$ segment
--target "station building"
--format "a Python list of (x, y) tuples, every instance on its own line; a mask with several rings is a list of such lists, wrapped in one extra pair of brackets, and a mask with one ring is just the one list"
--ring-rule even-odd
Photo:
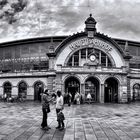
[(137, 42), (128, 40), (111, 38), (106, 35), (97, 32), (96, 25), (96, 20), (90, 15), (85, 22), (85, 28), (83, 32), (78, 33), (68, 36), (60, 36), (42, 37), (13, 41), (0, 44), (0, 95), (6, 94), (13, 97), (18, 96), (22, 93), (25, 93), (27, 100), (32, 100), (36, 101), (41, 100), (40, 93), (47, 89), (52, 93), (58, 91), (56, 90), (61, 90), (64, 95), (69, 92), (71, 93), (73, 99), (77, 90), (81, 95), (83, 101), (86, 101), (87, 94), (90, 93), (92, 97), (93, 102), (104, 103), (123, 103), (140, 100), (140, 42)]

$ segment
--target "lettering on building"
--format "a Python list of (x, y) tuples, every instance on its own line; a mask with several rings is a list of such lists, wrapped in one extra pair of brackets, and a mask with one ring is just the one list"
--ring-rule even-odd
[(107, 52), (112, 50), (112, 47), (110, 45), (103, 41), (96, 39), (82, 38), (84, 39), (80, 39), (73, 42), (69, 45), (70, 49), (73, 50), (84, 47), (91, 47), (92, 48), (93, 47), (105, 50)]

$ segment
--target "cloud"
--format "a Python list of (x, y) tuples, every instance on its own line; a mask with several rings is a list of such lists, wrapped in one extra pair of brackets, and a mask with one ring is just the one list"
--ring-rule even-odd
[[(108, 35), (115, 38), (134, 40), (140, 41), (139, 37), (140, 35), (140, 28), (139, 24), (140, 18), (139, 14), (140, 12), (140, 4), (139, 0), (133, 0), (133, 2), (129, 0), (93, 0), (95, 1), (87, 0), (54, 0), (56, 1), (50, 0), (36, 0), (14, 0), (13, 3), (17, 3), (18, 1), (22, 1), (22, 3), (26, 3), (26, 6), (19, 12), (14, 12), (14, 16), (13, 16), (16, 21), (10, 25), (4, 17), (0, 19), (0, 42), (5, 41), (32, 37), (41, 36), (67, 35), (75, 33), (81, 31), (83, 31), (85, 26), (84, 23), (86, 19), (89, 15), (89, 13), (92, 13), (94, 18), (97, 22), (97, 31)], [(1, 9), (0, 10), (0, 18), (4, 10), (11, 10), (10, 12), (12, 13), (14, 9), (10, 7), (11, 5), (10, 0), (7, 1), (10, 2)]]
[[(139, 21), (140, 21), (140, 17), (138, 13), (140, 13), (140, 8), (139, 10), (140, 4), (140, 3), (134, 3), (127, 1), (126, 3), (126, 0), (124, 1), (118, 0), (120, 1), (115, 1), (110, 5), (106, 6), (103, 11), (98, 12), (97, 15), (99, 17), (100, 29), (101, 30), (106, 33), (109, 34), (114, 37), (124, 38), (132, 40), (139, 40), (140, 31), (140, 27), (138, 27)], [(132, 35), (133, 33), (133, 37)]]

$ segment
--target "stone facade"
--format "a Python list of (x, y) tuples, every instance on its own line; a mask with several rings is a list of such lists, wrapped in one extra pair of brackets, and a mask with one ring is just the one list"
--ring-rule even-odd
[[(47, 89), (52, 93), (56, 92), (57, 90), (61, 90), (64, 96), (67, 92), (71, 92), (73, 99), (77, 90), (81, 94), (82, 100), (86, 102), (88, 92), (91, 93), (93, 102), (98, 102), (103, 103), (107, 102), (120, 103), (125, 103), (136, 99), (140, 99), (140, 69), (135, 69), (130, 65), (138, 62), (140, 56), (132, 56), (135, 51), (129, 52), (128, 50), (136, 46), (140, 46), (140, 43), (128, 41), (113, 39), (106, 36), (97, 32), (96, 27), (96, 23), (95, 19), (90, 16), (86, 21), (86, 27), (84, 32), (78, 33), (71, 36), (41, 38), (18, 41), (13, 42), (9, 43), (4, 43), (0, 44), (1, 56), (0, 66), (1, 70), (0, 77), (0, 93), (1, 97), (5, 93), (11, 92), (12, 97), (19, 96), (20, 92), (26, 92), (26, 98), (32, 100), (39, 100), (40, 96), (40, 93)], [(11, 51), (6, 52), (9, 47)], [(19, 50), (18, 52), (15, 50)], [(12, 67), (12, 69), (8, 68)]]

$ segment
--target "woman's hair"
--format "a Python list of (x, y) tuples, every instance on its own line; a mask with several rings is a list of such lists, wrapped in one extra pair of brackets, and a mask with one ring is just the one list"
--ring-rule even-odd
[(57, 91), (57, 96), (60, 97), (61, 95), (61, 91)]
[(46, 94), (48, 94), (48, 89), (47, 89), (43, 92)]
[(52, 97), (56, 98), (56, 94), (54, 93), (53, 92)]

